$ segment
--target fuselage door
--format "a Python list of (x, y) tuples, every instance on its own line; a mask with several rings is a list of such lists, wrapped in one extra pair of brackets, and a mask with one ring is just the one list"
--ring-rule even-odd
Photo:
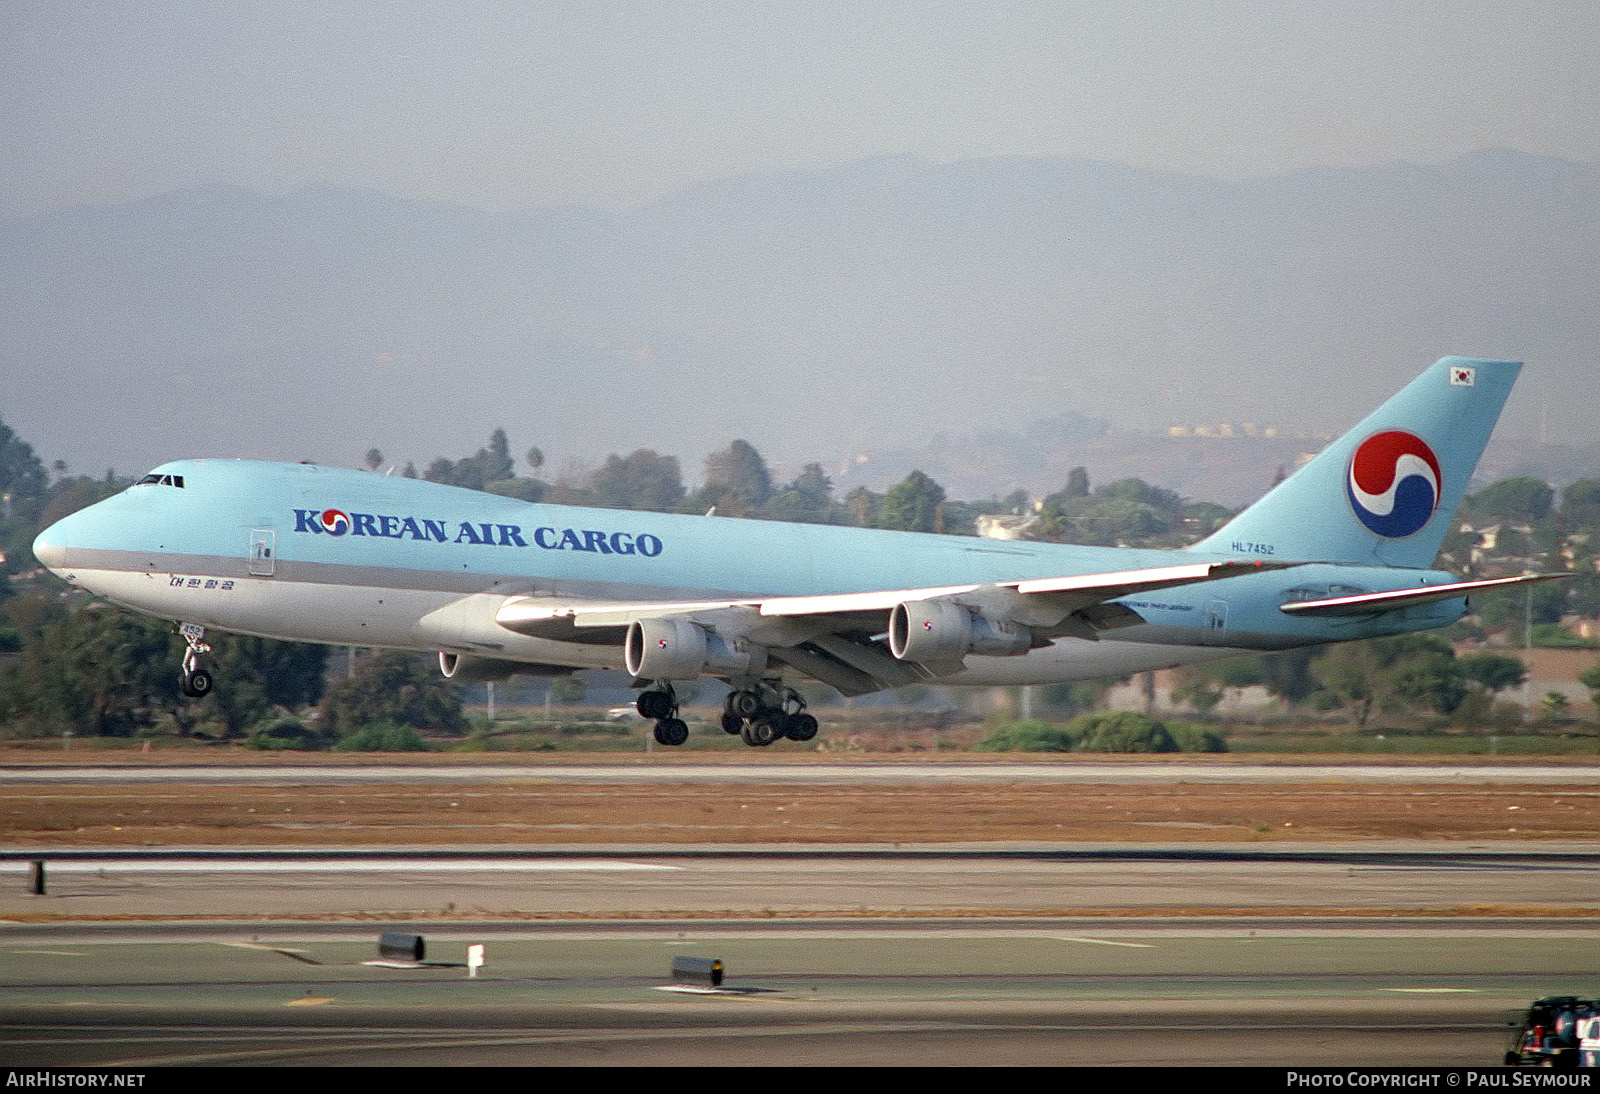
[(1205, 607), (1201, 643), (1207, 645), (1226, 645), (1228, 603), (1225, 599), (1216, 598), (1208, 601)]
[(253, 576), (272, 576), (275, 571), (276, 552), (275, 545), (275, 531), (268, 529), (256, 529), (251, 531), (248, 552), (249, 574)]

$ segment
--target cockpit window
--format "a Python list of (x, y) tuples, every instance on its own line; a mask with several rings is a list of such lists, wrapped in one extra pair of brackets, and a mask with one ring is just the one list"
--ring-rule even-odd
[(160, 474), (150, 473), (139, 480), (135, 485), (164, 485), (184, 488), (184, 479), (183, 475)]

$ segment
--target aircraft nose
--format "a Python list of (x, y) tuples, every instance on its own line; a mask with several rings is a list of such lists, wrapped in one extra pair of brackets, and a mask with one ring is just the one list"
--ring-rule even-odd
[(32, 548), (35, 557), (40, 563), (53, 572), (59, 573), (66, 566), (67, 549), (66, 538), (63, 533), (62, 522), (57, 522), (44, 530), (35, 538)]

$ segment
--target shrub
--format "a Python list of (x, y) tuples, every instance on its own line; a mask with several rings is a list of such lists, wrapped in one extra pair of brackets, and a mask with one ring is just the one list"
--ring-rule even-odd
[(1166, 729), (1180, 751), (1188, 753), (1220, 753), (1228, 751), (1228, 746), (1220, 733), (1209, 727), (1188, 722), (1171, 721), (1165, 723)]
[(1082, 715), (1066, 727), (1080, 740), (1075, 749), (1082, 751), (1128, 753), (1179, 752), (1179, 747), (1164, 723), (1133, 711), (1114, 711)]
[(429, 751), (429, 745), (414, 728), (385, 722), (375, 722), (364, 725), (338, 742), (333, 746), (335, 751)]
[(1050, 752), (1067, 752), (1073, 750), (1078, 738), (1068, 728), (1039, 720), (1001, 722), (981, 741), (973, 748), (978, 751), (1006, 752), (1011, 751)]
[(1185, 722), (1162, 722), (1132, 711), (1085, 713), (1064, 726), (1037, 720), (1000, 722), (973, 750), (979, 751), (1065, 752), (1070, 751), (1133, 753), (1177, 752), (1227, 752), (1228, 748), (1221, 734), (1208, 727)]
[(319, 734), (298, 718), (291, 715), (285, 715), (258, 723), (251, 731), (245, 742), (249, 748), (261, 750), (308, 750), (322, 747), (323, 742)]

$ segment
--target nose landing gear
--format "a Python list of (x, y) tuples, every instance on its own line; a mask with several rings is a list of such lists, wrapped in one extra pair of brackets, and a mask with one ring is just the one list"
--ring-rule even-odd
[(180, 689), (183, 695), (192, 698), (203, 697), (211, 692), (214, 682), (210, 673), (199, 665), (200, 656), (211, 651), (212, 647), (203, 641), (204, 627), (189, 623), (180, 623), (179, 632), (186, 640), (187, 648), (183, 656), (180, 680)]

